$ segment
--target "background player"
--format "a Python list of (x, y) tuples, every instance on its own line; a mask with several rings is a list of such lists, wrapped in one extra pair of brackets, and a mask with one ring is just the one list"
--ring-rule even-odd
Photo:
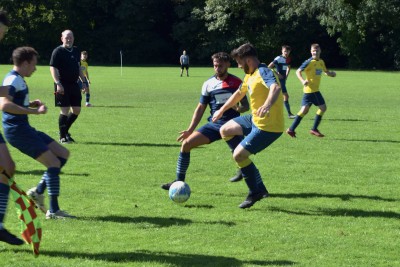
[[(327, 76), (334, 77), (336, 76), (336, 73), (327, 69), (324, 62), (320, 57), (321, 51), (319, 44), (311, 44), (311, 53), (312, 57), (305, 61), (299, 68), (296, 72), (298, 78), (302, 84), (304, 93), (302, 101), (302, 106), (300, 110), (294, 120), (291, 126), (287, 129), (286, 133), (292, 137), (296, 137), (295, 130), (300, 123), (302, 119), (308, 112), (311, 106), (312, 105), (319, 106), (314, 120), (314, 124), (311, 130), (310, 129), (310, 134), (319, 137), (325, 137), (320, 131), (319, 133), (318, 127), (322, 119), (323, 114), (326, 112), (327, 108), (323, 97), (319, 90), (321, 75), (324, 72)], [(306, 79), (304, 79), (302, 74), (303, 70), (306, 74)]]
[(189, 76), (189, 72), (188, 74), (189, 66), (189, 57), (184, 49), (182, 56), (181, 54), (180, 58), (181, 72), (180, 76), (182, 77), (184, 69), (186, 69), (186, 72), (188, 78)]
[[(239, 101), (230, 109), (226, 111), (222, 117), (211, 123), (211, 117), (226, 101), (237, 89), (242, 82), (239, 78), (228, 73), (228, 69), (230, 65), (230, 56), (224, 52), (220, 52), (212, 55), (212, 58), (215, 74), (203, 84), (200, 100), (195, 110), (190, 124), (187, 130), (181, 131), (177, 141), (182, 142), (181, 150), (178, 159), (176, 173), (176, 181), (184, 181), (186, 177), (186, 173), (190, 163), (190, 150), (201, 145), (208, 144), (221, 139), (220, 130), (221, 126), (231, 119), (239, 116), (241, 112), (246, 112), (250, 107), (246, 96), (240, 101), (240, 105), (236, 105)], [(199, 123), (207, 107), (209, 104), (211, 116), (208, 118), (209, 122), (201, 127), (196, 132), (195, 130)], [(232, 151), (235, 149), (242, 139), (240, 136), (227, 142)], [(168, 190), (172, 182), (161, 185), (163, 189)]]
[(284, 103), (286, 109), (288, 113), (288, 118), (292, 119), (296, 117), (291, 112), (289, 101), (289, 95), (287, 91), (286, 85), (286, 81), (289, 76), (290, 71), (291, 69), (290, 65), (291, 59), (289, 56), (291, 51), (291, 47), (287, 45), (283, 45), (282, 48), (282, 55), (276, 57), (268, 66), (270, 68), (276, 68), (278, 75), (282, 91)]
[[(81, 54), (81, 60), (80, 62), (81, 70), (85, 78), (82, 81), (80, 77), (78, 81), (81, 90), (85, 93), (86, 102), (85, 105), (86, 107), (90, 107), (92, 106), (90, 102), (90, 82), (88, 68), (88, 63), (87, 61), (88, 55), (87, 51), (82, 51)], [(83, 84), (86, 86), (86, 90), (84, 89)]]

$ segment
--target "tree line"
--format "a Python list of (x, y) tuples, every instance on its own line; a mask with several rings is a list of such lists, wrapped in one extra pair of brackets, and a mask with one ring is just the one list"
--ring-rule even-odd
[(120, 63), (120, 52), (122, 51), (124, 64), (163, 65), (178, 64), (181, 51), (186, 50), (190, 56), (192, 65), (209, 65), (211, 54), (220, 51), (229, 51), (245, 42), (251, 42), (256, 46), (263, 61), (268, 63), (280, 53), (281, 45), (286, 44), (292, 47), (293, 65), (299, 65), (304, 60), (310, 57), (310, 44), (319, 42), (323, 51), (322, 55), (328, 66), (340, 68), (379, 69), (400, 70), (400, 0), (380, 0), (245, 0), (66, 0), (62, 1), (42, 0), (23, 1), (11, 0), (0, 0), (0, 7), (8, 12), (12, 24), (1, 46), (0, 61), (7, 64), (13, 48), (23, 45), (33, 46), (40, 54), (40, 61), (44, 64), (48, 63), (52, 50), (61, 43), (60, 38), (62, 30), (70, 29), (74, 32), (76, 45), (82, 50), (88, 50), (91, 64), (114, 65)]

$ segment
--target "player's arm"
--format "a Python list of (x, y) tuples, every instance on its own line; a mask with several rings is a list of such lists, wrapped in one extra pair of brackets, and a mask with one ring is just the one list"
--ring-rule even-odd
[(58, 94), (64, 94), (64, 88), (60, 81), (60, 76), (59, 71), (56, 67), (52, 66), (50, 66), (50, 72), (54, 82), (55, 83), (57, 87), (56, 92)]
[(289, 64), (287, 67), (286, 74), (286, 78), (285, 76), (286, 80), (289, 76), (290, 70), (291, 70), (291, 66)]
[(300, 67), (298, 70), (297, 68), (296, 75), (297, 77), (304, 86), (306, 86), (308, 84), (308, 80), (303, 78), (302, 71), (302, 70)]
[(266, 100), (262, 106), (258, 109), (256, 114), (260, 117), (264, 117), (266, 115), (268, 116), (270, 110), (272, 106), (278, 98), (279, 94), (281, 90), (280, 85), (279, 87), (278, 83), (273, 83), (269, 88), (269, 92)]
[(230, 96), (230, 97), (225, 103), (222, 107), (213, 114), (212, 121), (214, 122), (221, 118), (224, 112), (229, 109), (236, 105), (237, 103), (241, 101), (244, 96), (245, 98), (245, 93), (241, 92), (240, 87), (239, 89), (235, 91), (235, 93)]
[(85, 76), (81, 68), (79, 66), (79, 78), (81, 79), (82, 83), (82, 89), (83, 87), (82, 92), (83, 90), (86, 94), (88, 91), (88, 89), (85, 83), (84, 84), (85, 78)]
[(8, 85), (6, 86), (0, 86), (0, 97), (4, 97), (8, 95), (9, 93), (10, 86)]
[(332, 77), (336, 77), (336, 72), (327, 70), (326, 69), (325, 73), (327, 76)]
[(178, 136), (177, 141), (181, 142), (191, 135), (196, 128), (200, 122), (205, 111), (207, 106), (205, 104), (199, 103), (196, 108), (193, 114), (191, 122), (187, 130), (185, 130), (178, 133), (180, 134), (179, 137)]
[[(40, 105), (36, 106), (36, 108), (28, 108), (21, 106), (18, 105), (12, 102), (13, 98), (12, 96), (8, 95), (8, 96), (0, 98), (1, 103), (0, 104), (0, 109), (8, 113), (20, 115), (31, 114), (45, 114), (47, 111), (47, 107), (39, 100), (40, 101)], [(32, 102), (33, 104), (34, 105), (38, 103), (37, 100), (36, 100)]]

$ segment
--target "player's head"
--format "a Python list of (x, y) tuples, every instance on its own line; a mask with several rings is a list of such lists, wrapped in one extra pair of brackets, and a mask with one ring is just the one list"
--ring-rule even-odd
[(320, 57), (321, 52), (321, 48), (320, 48), (319, 44), (315, 43), (311, 45), (311, 54), (313, 59), (319, 59)]
[(0, 11), (0, 40), (2, 40), (4, 36), (8, 29), (10, 23), (8, 17), (7, 13), (5, 11), (1, 10)]
[(228, 71), (228, 69), (230, 66), (230, 59), (231, 59), (228, 53), (224, 52), (219, 52), (212, 55), (211, 58), (213, 62), (214, 71), (215, 71), (217, 77), (222, 78), (224, 78)]
[(81, 60), (87, 60), (88, 56), (88, 55), (87, 51), (82, 51), (81, 54)]
[(250, 60), (257, 59), (258, 56), (255, 48), (252, 44), (248, 43), (246, 43), (235, 49), (231, 52), (231, 56), (235, 59), (238, 64), (238, 67), (243, 69), (246, 74), (250, 74), (252, 70), (250, 70), (249, 61)]
[(186, 51), (184, 49), (183, 51), (183, 55), (186, 55)]
[(67, 48), (71, 48), (73, 46), (74, 40), (74, 36), (72, 31), (70, 30), (64, 30), (61, 35), (61, 40), (63, 44), (63, 47)]
[(12, 54), (12, 58), (14, 66), (14, 70), (15, 68), (21, 76), (26, 77), (30, 77), (32, 74), (36, 69), (36, 68), (38, 53), (34, 48), (30, 47), (19, 47), (14, 50)]
[(283, 45), (282, 48), (282, 56), (287, 57), (289, 56), (291, 51), (291, 47), (287, 45)]

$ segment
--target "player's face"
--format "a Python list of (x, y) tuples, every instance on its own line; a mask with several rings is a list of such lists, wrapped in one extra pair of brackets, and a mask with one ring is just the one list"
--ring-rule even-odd
[(0, 39), (1, 41), (8, 30), (8, 27), (5, 25), (1, 23), (0, 24)]
[(235, 59), (237, 63), (239, 68), (243, 69), (246, 74), (251, 74), (250, 68), (246, 61), (246, 58), (237, 58)]
[(81, 54), (81, 60), (86, 60), (87, 58), (87, 54)]
[(32, 72), (36, 71), (37, 58), (35, 55), (32, 60), (30, 61), (32, 62), (26, 62), (25, 77), (29, 77), (34, 73)]
[(71, 48), (73, 46), (74, 40), (74, 36), (72, 32), (70, 31), (68, 31), (64, 33), (63, 34), (61, 38), (62, 42), (64, 47), (69, 48)]
[(282, 54), (285, 58), (289, 56), (290, 52), (291, 51), (285, 48), (282, 49)]
[(318, 59), (320, 58), (321, 50), (319, 47), (317, 48), (311, 48), (311, 54), (313, 59)]
[(213, 59), (213, 63), (215, 74), (216, 72), (216, 76), (221, 78), (225, 76), (227, 73), (230, 63), (222, 60), (217, 59)]

